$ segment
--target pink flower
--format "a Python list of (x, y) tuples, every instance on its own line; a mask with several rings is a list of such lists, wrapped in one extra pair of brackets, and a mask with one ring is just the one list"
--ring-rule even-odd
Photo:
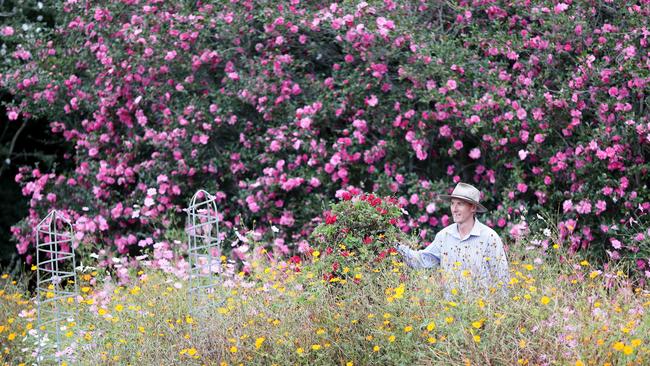
[(7, 113), (7, 116), (9, 120), (17, 120), (19, 115), (19, 113), (14, 109), (9, 109)]
[(622, 245), (622, 243), (618, 240), (614, 238), (610, 238), (610, 243), (611, 243), (613, 248), (617, 249), (621, 249)]
[(519, 108), (516, 113), (519, 120), (523, 120), (527, 117), (527, 113), (523, 108)]
[(453, 145), (454, 149), (459, 150), (463, 148), (463, 142), (459, 140), (455, 140), (457, 141), (454, 141)]
[(528, 188), (526, 184), (524, 183), (519, 183), (517, 184), (517, 188), (520, 192), (524, 193), (526, 192)]
[(168, 52), (167, 52), (164, 58), (166, 61), (170, 61), (174, 59), (175, 58), (177, 54), (176, 51), (170, 51)]
[(479, 148), (474, 148), (470, 151), (469, 156), (469, 157), (475, 160), (480, 158), (481, 156), (481, 152)]
[(11, 36), (14, 34), (14, 30), (13, 28), (9, 26), (5, 26), (0, 30), (0, 34), (1, 34), (4, 36)]
[(371, 98), (366, 98), (365, 101), (368, 106), (373, 107), (377, 105), (378, 104), (378, 100), (376, 96), (374, 94), (369, 97)]
[(591, 212), (592, 206), (590, 202), (586, 200), (581, 200), (576, 207), (576, 212), (580, 213), (581, 214), (587, 214)]
[(289, 226), (293, 226), (295, 222), (295, 220), (292, 213), (288, 211), (284, 211), (283, 214), (280, 219), (279, 223), (280, 225)]
[(453, 79), (449, 79), (446, 84), (446, 85), (449, 90), (455, 90), (457, 88), (457, 84), (455, 80)]
[(519, 150), (518, 154), (520, 159), (522, 161), (526, 159), (529, 153), (525, 150)]
[(554, 13), (557, 14), (564, 12), (569, 6), (566, 4), (562, 2), (563, 3), (558, 3), (554, 8)]

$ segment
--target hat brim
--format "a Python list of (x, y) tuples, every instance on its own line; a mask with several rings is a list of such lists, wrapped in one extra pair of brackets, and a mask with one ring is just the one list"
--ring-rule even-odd
[(477, 206), (477, 212), (482, 213), (484, 213), (488, 211), (486, 207), (475, 201), (463, 196), (451, 195), (442, 194), (437, 196), (439, 199), (445, 201), (449, 201), (453, 198), (459, 199)]

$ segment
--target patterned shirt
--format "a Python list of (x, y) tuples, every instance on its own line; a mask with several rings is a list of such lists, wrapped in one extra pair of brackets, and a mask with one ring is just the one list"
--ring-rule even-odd
[(507, 260), (501, 239), (494, 230), (475, 219), (475, 223), (469, 234), (462, 238), (458, 230), (458, 224), (455, 223), (444, 228), (436, 236), (432, 243), (422, 250), (413, 250), (404, 245), (398, 246), (398, 251), (403, 255), (408, 266), (415, 268), (439, 268), (443, 275), (443, 280), (447, 292), (454, 288), (466, 291), (479, 287), (483, 289), (495, 288), (505, 293), (505, 287), (509, 281), (509, 272)]

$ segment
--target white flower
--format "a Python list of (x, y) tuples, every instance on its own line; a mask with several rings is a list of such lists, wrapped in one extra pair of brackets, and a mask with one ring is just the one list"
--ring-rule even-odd
[(543, 231), (543, 233), (546, 237), (550, 237), (551, 235), (551, 230), (549, 228), (545, 228)]
[(280, 231), (274, 224), (271, 228), (273, 232), (278, 233)]

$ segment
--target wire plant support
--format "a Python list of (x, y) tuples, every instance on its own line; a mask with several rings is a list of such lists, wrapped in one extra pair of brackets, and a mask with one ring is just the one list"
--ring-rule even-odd
[(219, 237), (219, 222), (215, 197), (204, 190), (199, 190), (193, 196), (187, 209), (184, 209), (187, 213), (186, 232), (188, 236), (188, 260), (189, 264), (187, 300), (189, 312), (192, 316), (199, 317), (206, 315), (215, 304), (215, 289), (220, 283), (222, 270), (221, 259), (221, 241)]
[[(60, 365), (65, 361), (70, 361), (72, 357), (71, 351), (64, 347), (66, 343), (65, 333), (70, 331), (69, 327), (74, 325), (76, 316), (74, 304), (78, 295), (78, 286), (75, 269), (76, 262), (73, 244), (74, 234), (71, 223), (58, 210), (53, 210), (36, 226), (37, 294), (37, 308), (38, 316), (36, 333), (38, 338), (37, 357), (38, 364), (55, 362)], [(66, 302), (73, 305), (66, 305)]]

